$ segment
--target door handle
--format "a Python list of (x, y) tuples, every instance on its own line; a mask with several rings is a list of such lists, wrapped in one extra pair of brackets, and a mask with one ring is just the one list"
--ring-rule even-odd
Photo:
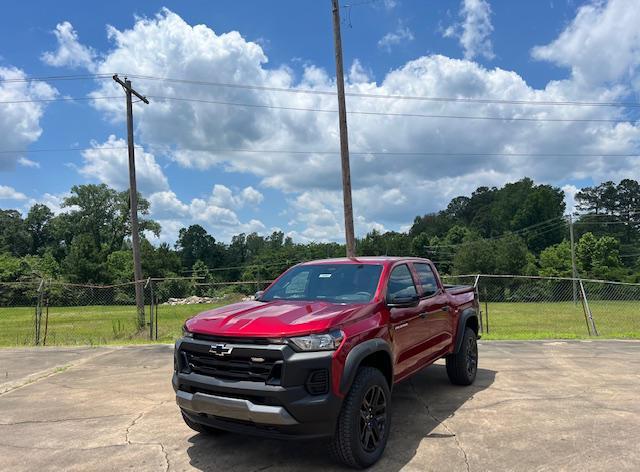
[(442, 311), (447, 312), (449, 312), (449, 307), (450, 306), (446, 305), (442, 307)]

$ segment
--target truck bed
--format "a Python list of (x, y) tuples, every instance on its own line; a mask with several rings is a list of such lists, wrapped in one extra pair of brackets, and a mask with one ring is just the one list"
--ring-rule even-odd
[(457, 294), (470, 291), (474, 291), (474, 287), (471, 285), (459, 285), (443, 284), (443, 287), (448, 293), (453, 294)]

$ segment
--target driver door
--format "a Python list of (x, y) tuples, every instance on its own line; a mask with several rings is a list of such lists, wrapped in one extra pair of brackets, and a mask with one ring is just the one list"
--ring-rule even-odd
[[(396, 359), (396, 376), (400, 378), (410, 373), (422, 359), (422, 352), (419, 345), (424, 338), (420, 328), (424, 325), (420, 316), (421, 311), (419, 306), (413, 307), (389, 307), (390, 313), (391, 335), (393, 339), (394, 354)], [(408, 264), (404, 263), (392, 268), (387, 287), (387, 301), (399, 296), (405, 297), (418, 295), (414, 279)]]

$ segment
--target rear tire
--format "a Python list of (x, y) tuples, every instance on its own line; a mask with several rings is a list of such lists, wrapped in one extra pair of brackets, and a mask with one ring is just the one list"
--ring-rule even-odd
[(477, 337), (475, 332), (471, 328), (466, 327), (463, 337), (462, 344), (458, 352), (450, 355), (446, 357), (446, 368), (449, 379), (454, 385), (470, 385), (474, 382), (477, 373), (478, 359)]
[(345, 399), (339, 416), (335, 435), (332, 439), (330, 445), (331, 455), (338, 461), (350, 467), (361, 469), (372, 465), (379, 460), (383, 453), (386, 445), (390, 429), (390, 390), (385, 377), (378, 369), (371, 367), (364, 367), (359, 369), (355, 379)]
[(194, 422), (187, 417), (184, 412), (181, 411), (182, 417), (186, 425), (194, 431), (206, 435), (214, 435), (221, 434), (222, 430), (212, 427), (198, 423)]

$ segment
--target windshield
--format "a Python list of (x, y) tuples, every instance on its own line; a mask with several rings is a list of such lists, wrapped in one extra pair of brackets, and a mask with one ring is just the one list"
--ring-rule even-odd
[(260, 301), (284, 300), (327, 301), (338, 303), (365, 303), (370, 301), (375, 293), (382, 269), (382, 265), (358, 264), (321, 264), (317, 265), (306, 265), (295, 267), (287, 272), (263, 294)]

